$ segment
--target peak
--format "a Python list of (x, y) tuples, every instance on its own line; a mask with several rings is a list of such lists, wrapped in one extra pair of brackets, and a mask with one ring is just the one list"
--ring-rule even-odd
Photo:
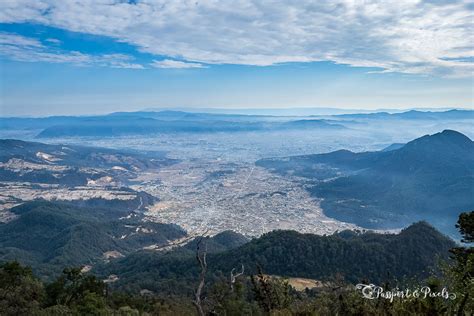
[(448, 145), (472, 146), (473, 142), (470, 138), (463, 134), (459, 132), (452, 130), (447, 129), (441, 132), (430, 135), (426, 135), (422, 137), (416, 139), (408, 143), (408, 145), (419, 145), (423, 144), (428, 145), (432, 145), (436, 144), (441, 145)]
[(401, 231), (413, 230), (417, 230), (426, 229), (433, 231), (437, 230), (432, 226), (432, 225), (425, 221), (418, 221), (420, 222), (416, 222), (410, 225)]
[(224, 245), (233, 247), (242, 245), (248, 241), (248, 239), (244, 236), (236, 232), (229, 230), (221, 232), (213, 237), (214, 240), (219, 243)]
[(463, 134), (454, 130), (446, 129), (439, 133), (433, 135), (433, 136), (438, 135), (445, 135), (450, 136), (448, 135), (455, 136), (467, 137), (466, 138), (468, 137)]
[(435, 235), (440, 234), (434, 227), (427, 222), (425, 221), (421, 221), (412, 224), (402, 230), (400, 233), (401, 236), (407, 236), (415, 234), (428, 235)]
[(472, 143), (471, 139), (465, 135), (457, 131), (453, 130), (446, 129), (439, 133), (435, 134), (434, 133), (431, 137), (459, 143)]
[(404, 237), (413, 236), (423, 236), (425, 239), (429, 236), (443, 240), (447, 242), (452, 242), (452, 240), (448, 237), (443, 234), (426, 221), (419, 221), (421, 222), (416, 222), (405, 228), (400, 232), (400, 236)]

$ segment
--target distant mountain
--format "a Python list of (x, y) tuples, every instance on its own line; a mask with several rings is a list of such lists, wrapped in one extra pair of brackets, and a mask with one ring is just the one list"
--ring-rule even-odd
[(146, 153), (126, 152), (128, 151), (102, 148), (66, 145), (53, 145), (35, 142), (30, 142), (8, 139), (0, 139), (0, 176), (3, 181), (26, 181), (36, 183), (43, 183), (60, 184), (69, 186), (86, 185), (90, 180), (94, 181), (108, 176), (122, 180), (133, 177), (136, 172), (152, 168), (157, 168), (172, 164), (173, 160), (165, 158), (163, 154), (155, 152), (150, 155)]
[[(20, 203), (32, 200), (53, 200), (84, 207), (107, 208), (121, 216), (127, 216), (131, 212), (140, 212), (147, 206), (153, 203), (158, 199), (147, 193), (136, 191), (127, 186), (141, 173), (173, 164), (176, 160), (166, 158), (161, 152), (132, 152), (121, 150), (70, 145), (53, 145), (41, 143), (7, 139), (0, 141), (0, 187), (3, 193), (2, 203), (11, 207)], [(0, 223), (5, 215), (4, 210), (0, 210)]]
[(367, 113), (347, 114), (335, 115), (335, 117), (343, 118), (358, 119), (393, 119), (416, 120), (474, 120), (474, 110), (462, 110), (452, 109), (454, 110), (442, 111), (426, 111), (412, 110), (404, 112), (398, 113), (379, 112), (373, 113)]
[(454, 233), (453, 226), (459, 213), (474, 209), (474, 142), (462, 134), (449, 129), (443, 132), (418, 138), (397, 149), (387, 151), (355, 153), (343, 150), (326, 154), (298, 156), (281, 159), (267, 159), (258, 161), (257, 165), (263, 166), (282, 174), (292, 174), (315, 180), (314, 185), (310, 190), (314, 196), (323, 199), (322, 204), (325, 214), (331, 217), (370, 228), (392, 228), (404, 226), (414, 221), (426, 219), (446, 233)]
[(111, 120), (103, 120), (99, 118), (93, 120), (85, 121), (80, 124), (58, 125), (49, 127), (38, 134), (39, 138), (69, 137), (78, 136), (102, 136), (141, 135), (161, 133), (193, 133), (226, 132), (251, 131), (259, 130), (263, 128), (260, 123), (246, 122), (240, 122), (209, 120), (159, 120), (147, 117), (136, 117), (118, 116)]
[[(202, 109), (202, 111), (190, 110), (186, 111), (174, 110), (167, 110), (157, 111), (151, 110), (132, 112), (117, 112), (106, 115), (86, 116), (56, 116), (40, 118), (28, 118), (6, 117), (0, 118), (0, 130), (17, 130), (36, 132), (39, 138), (69, 137), (80, 136), (100, 136), (143, 135), (158, 133), (201, 133), (279, 130), (290, 128), (295, 129), (330, 129), (343, 128), (349, 124), (360, 124), (370, 120), (401, 120), (414, 121), (418, 120), (442, 122), (452, 120), (474, 120), (474, 110), (422, 111), (414, 110), (396, 113), (355, 110), (311, 109), (284, 109), (272, 111), (259, 110), (255, 111), (247, 110), (233, 112), (229, 110), (215, 111)], [(300, 119), (305, 116), (319, 119)], [(339, 113), (354, 113), (352, 114), (337, 114)]]
[(145, 115), (145, 117), (137, 116), (133, 113), (117, 114), (108, 117), (104, 120), (99, 118), (79, 122), (81, 124), (56, 125), (46, 128), (38, 134), (38, 138), (70, 137), (79, 136), (100, 136), (143, 135), (161, 133), (201, 133), (224, 132), (269, 131), (287, 129), (340, 129), (345, 127), (339, 124), (332, 124), (328, 123), (323, 120), (301, 120), (285, 122), (273, 121), (269, 121), (252, 117), (228, 115), (224, 118), (220, 115), (203, 114), (193, 113), (165, 113), (165, 116), (161, 112), (153, 113), (136, 113), (136, 115)]
[(53, 116), (49, 117), (0, 117), (0, 129), (26, 129), (24, 130), (32, 129), (43, 129), (51, 126), (58, 125), (76, 124), (82, 121), (89, 119), (93, 117), (81, 116)]
[(157, 167), (166, 164), (167, 160), (162, 153), (154, 152), (150, 155), (130, 151), (72, 145), (55, 145), (36, 142), (30, 142), (12, 139), (0, 139), (0, 162), (5, 162), (12, 158), (16, 158), (33, 163), (44, 163), (60, 165), (73, 165), (79, 167), (91, 167), (104, 168), (116, 166), (129, 169), (139, 169)]
[[(328, 236), (320, 236), (309, 234), (302, 234), (292, 231), (273, 231), (233, 249), (208, 254), (209, 273), (208, 277), (210, 281), (227, 276), (233, 268), (239, 269), (244, 264), (246, 276), (256, 273), (258, 263), (265, 273), (279, 276), (309, 278), (320, 280), (329, 280), (338, 274), (343, 275), (347, 281), (356, 282), (364, 279), (370, 282), (382, 282), (395, 278), (424, 278), (435, 267), (440, 258), (445, 259), (449, 256), (448, 250), (454, 246), (453, 242), (426, 223), (420, 222), (407, 228), (397, 235), (345, 232)], [(193, 251), (185, 252), (178, 250), (166, 253), (144, 251), (134, 253), (105, 265), (98, 266), (96, 272), (106, 276), (114, 273), (120, 280), (112, 286), (138, 292), (141, 289), (148, 289), (158, 293), (178, 291), (192, 294), (192, 287), (200, 271)], [(389, 269), (390, 275), (386, 274)]]
[(128, 220), (119, 220), (113, 217), (114, 212), (108, 209), (86, 208), (57, 203), (37, 202), (31, 202), (11, 209), (19, 217), (0, 226), (0, 261), (18, 260), (25, 264), (31, 265), (38, 274), (44, 277), (51, 277), (61, 272), (64, 267), (87, 265), (92, 265), (112, 257), (121, 256), (146, 246), (166, 244), (170, 240), (185, 236), (185, 232), (176, 225), (161, 224)]
[(332, 129), (343, 129), (347, 128), (343, 125), (339, 124), (328, 123), (328, 122), (324, 120), (312, 119), (308, 119), (306, 120), (300, 120), (290, 121), (280, 124), (280, 128), (285, 129), (311, 129), (315, 128)]
[[(154, 112), (177, 111), (192, 113), (228, 114), (247, 115), (293, 116), (315, 116), (345, 114), (352, 114), (371, 113), (382, 112), (397, 113), (406, 112), (407, 110), (381, 108), (372, 110), (362, 109), (335, 108), (325, 107), (302, 107), (280, 108), (206, 108), (184, 107), (163, 108), (155, 107), (143, 109), (146, 112)], [(456, 109), (451, 107), (447, 108), (430, 108), (425, 107), (421, 108), (412, 108), (408, 110), (413, 110), (426, 112), (427, 111), (436, 111), (441, 112)], [(463, 110), (460, 107), (459, 110)]]
[(123, 117), (135, 118), (139, 117), (144, 118), (151, 118), (162, 121), (235, 121), (254, 121), (270, 119), (272, 118), (271, 116), (255, 115), (234, 114), (228, 113), (218, 113), (196, 112), (190, 112), (171, 110), (166, 110), (162, 111), (148, 111), (126, 112), (113, 112), (107, 116), (116, 118)]
[(164, 111), (177, 111), (175, 110), (191, 113), (203, 113), (220, 114), (243, 115), (286, 116), (299, 116), (322, 115), (328, 115), (348, 113), (361, 113), (374, 112), (373, 110), (355, 109), (345, 109), (321, 107), (308, 107), (300, 108), (302, 107), (280, 108), (237, 108), (231, 109), (221, 108), (205, 108), (183, 107), (177, 108), (148, 108), (143, 111), (163, 112)]

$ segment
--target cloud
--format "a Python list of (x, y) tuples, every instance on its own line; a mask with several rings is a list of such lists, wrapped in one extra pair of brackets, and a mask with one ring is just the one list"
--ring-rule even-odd
[(107, 36), (136, 46), (140, 51), (193, 63), (216, 64), (235, 64), (265, 66), (288, 62), (328, 61), (359, 67), (375, 67), (384, 72), (396, 72), (450, 76), (471, 76), (474, 69), (472, 62), (461, 62), (456, 59), (470, 59), (474, 54), (472, 29), (474, 21), (469, 1), (422, 1), (416, 0), (394, 1), (365, 1), (343, 0), (336, 1), (286, 0), (263, 1), (259, 0), (220, 1), (160, 0), (122, 1), (110, 0), (5, 0), (0, 2), (0, 21), (8, 23), (32, 22), (78, 32)]
[(69, 51), (55, 50), (43, 45), (41, 42), (36, 39), (9, 33), (0, 33), (0, 54), (17, 61), (28, 62), (70, 63), (79, 66), (90, 66), (94, 65), (99, 66), (117, 68), (143, 69), (144, 67), (139, 64), (132, 63), (133, 57), (121, 54), (112, 54), (92, 55), (74, 51)]
[(58, 45), (62, 43), (60, 40), (53, 38), (48, 38), (44, 40), (46, 41), (46, 42)]
[(206, 67), (203, 64), (197, 63), (179, 61), (175, 60), (174, 60), (167, 59), (159, 61), (155, 60), (150, 64), (152, 67), (159, 68), (177, 68), (181, 69), (188, 68), (202, 68)]
[(0, 33), (0, 45), (22, 46), (23, 47), (32, 49), (33, 48), (38, 48), (42, 47), (42, 45), (37, 39), (29, 38), (21, 36), (15, 34), (5, 33)]

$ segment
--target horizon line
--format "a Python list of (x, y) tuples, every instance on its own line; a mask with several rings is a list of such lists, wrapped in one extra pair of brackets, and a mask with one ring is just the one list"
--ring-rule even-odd
[[(386, 113), (393, 114), (413, 111), (426, 112), (446, 112), (454, 110), (463, 111), (474, 111), (474, 108), (464, 107), (422, 107), (400, 108), (357, 109), (333, 107), (299, 107), (277, 108), (234, 108), (212, 107), (151, 107), (133, 111), (118, 111), (99, 113), (94, 114), (90, 113), (80, 114), (60, 114), (32, 116), (24, 115), (13, 115), (5, 116), (0, 114), (0, 118), (4, 119), (13, 118), (29, 118), (33, 119), (38, 118), (65, 117), (93, 117), (110, 115), (116, 113), (161, 112), (178, 112), (191, 113), (212, 114), (235, 115), (288, 117), (292, 116), (297, 117), (318, 116), (334, 116), (348, 114), (363, 114)], [(309, 111), (313, 110), (328, 111), (335, 111), (340, 113), (301, 114), (292, 114), (280, 115), (276, 114), (238, 113), (232, 113), (232, 111), (270, 111), (286, 111), (290, 112), (293, 111)], [(214, 113), (205, 111), (219, 111)]]

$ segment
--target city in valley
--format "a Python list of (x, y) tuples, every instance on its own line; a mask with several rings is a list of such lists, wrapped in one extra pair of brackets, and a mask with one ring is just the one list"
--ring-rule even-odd
[[(328, 139), (310, 140), (308, 135), (298, 134), (294, 143), (288, 146), (276, 135), (266, 135), (250, 134), (243, 138), (236, 134), (210, 135), (160, 135), (142, 138), (128, 137), (112, 142), (102, 139), (76, 139), (54, 140), (55, 143), (78, 143), (100, 147), (131, 148), (138, 152), (151, 147), (161, 159), (171, 160), (163, 166), (143, 167), (138, 165), (120, 166), (120, 161), (116, 159), (117, 166), (113, 166), (114, 157), (106, 157), (111, 160), (110, 166), (92, 166), (80, 168), (87, 180), (84, 184), (44, 183), (37, 181), (2, 181), (0, 189), (1, 209), (0, 220), (6, 222), (16, 217), (8, 209), (27, 201), (39, 200), (72, 202), (102, 200), (136, 201), (128, 209), (130, 216), (139, 214), (143, 221), (178, 224), (192, 236), (202, 234), (214, 235), (223, 231), (232, 230), (249, 237), (254, 237), (276, 229), (291, 230), (322, 235), (348, 229), (363, 229), (355, 225), (330, 218), (324, 215), (319, 199), (310, 195), (306, 188), (315, 184), (306, 179), (289, 174), (284, 177), (254, 164), (266, 154), (280, 156), (293, 152), (308, 153), (316, 148), (320, 151), (336, 146)], [(65, 162), (60, 151), (47, 154), (40, 152), (34, 153), (35, 162), (26, 161), (20, 158), (12, 158), (1, 164), (0, 168), (23, 177), (36, 172), (51, 173), (53, 177), (59, 179), (76, 167)], [(143, 201), (137, 192), (143, 192), (154, 198)], [(309, 141), (301, 141), (304, 135)], [(166, 159), (161, 152), (166, 151)]]
[[(0, 168), (4, 175), (0, 184), (0, 221), (7, 222), (16, 217), (9, 209), (28, 201), (39, 200), (70, 202), (79, 202), (83, 205), (98, 207), (112, 205), (123, 213), (122, 218), (137, 217), (144, 222), (177, 224), (191, 236), (203, 234), (214, 235), (223, 231), (232, 230), (248, 237), (256, 237), (273, 230), (292, 230), (323, 235), (345, 230), (365, 230), (351, 221), (339, 220), (328, 216), (321, 204), (325, 198), (311, 193), (311, 189), (320, 183), (347, 176), (326, 164), (318, 165), (325, 172), (336, 172), (330, 177), (321, 179), (295, 174), (293, 170), (281, 173), (257, 164), (260, 159), (279, 157), (283, 163), (287, 157), (323, 153), (344, 149), (357, 152), (382, 150), (394, 143), (405, 143), (419, 134), (420, 126), (427, 132), (454, 125), (467, 127), (468, 121), (439, 120), (435, 126), (430, 121), (412, 122), (405, 120), (383, 122), (385, 130), (377, 133), (376, 127), (380, 122), (351, 120), (338, 120), (349, 128), (338, 130), (311, 129), (274, 131), (187, 133), (164, 133), (149, 135), (130, 135), (111, 137), (52, 137), (39, 139), (52, 147), (45, 148), (40, 143), (37, 149), (15, 144), (16, 151), (9, 152), (11, 144), (5, 144), (6, 150)], [(4, 138), (17, 137), (30, 141), (37, 141), (38, 129), (2, 131)], [(401, 227), (379, 228), (386, 231), (397, 231)], [(278, 118), (290, 122), (301, 118)], [(346, 203), (352, 199), (341, 199), (341, 203)]]

